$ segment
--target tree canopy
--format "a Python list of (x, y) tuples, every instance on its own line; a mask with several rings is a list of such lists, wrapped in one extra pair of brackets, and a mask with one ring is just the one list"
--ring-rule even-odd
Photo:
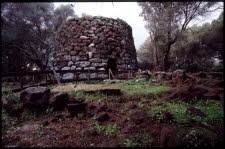
[(151, 39), (155, 45), (155, 47), (161, 51), (162, 51), (163, 55), (163, 61), (161, 65), (162, 65), (164, 70), (168, 70), (169, 62), (168, 64), (169, 54), (170, 54), (172, 45), (174, 45), (186, 29), (189, 23), (193, 20), (201, 16), (205, 16), (212, 11), (211, 8), (214, 8), (217, 3), (215, 2), (139, 2), (140, 7), (141, 6), (142, 10), (141, 15), (147, 23), (146, 27), (148, 30), (150, 34)]
[[(36, 65), (40, 69), (45, 70), (49, 63), (49, 57), (51, 56), (52, 50), (54, 47), (54, 33), (63, 21), (69, 16), (75, 16), (74, 10), (68, 5), (63, 5), (55, 9), (53, 3), (2, 3), (1, 7), (2, 33), (2, 58), (3, 70), (7, 72), (23, 71), (30, 68), (28, 66)], [(16, 65), (14, 65), (16, 61)]]

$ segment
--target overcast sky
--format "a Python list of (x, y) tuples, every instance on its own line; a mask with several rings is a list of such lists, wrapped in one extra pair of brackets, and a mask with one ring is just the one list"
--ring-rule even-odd
[[(75, 14), (79, 16), (80, 17), (82, 13), (91, 14), (89, 15), (96, 16), (101, 16), (115, 18), (119, 18), (127, 22), (132, 28), (133, 36), (136, 49), (138, 50), (140, 46), (145, 40), (149, 35), (147, 30), (145, 28), (145, 22), (144, 22), (142, 17), (138, 16), (141, 12), (141, 8), (142, 7), (138, 6), (137, 2), (86, 2), (79, 2), (73, 3), (75, 2), (67, 3), (56, 2), (54, 3), (56, 7), (60, 6), (62, 4), (73, 4), (74, 6)], [(192, 26), (193, 24), (202, 25), (203, 23), (210, 22), (213, 20), (218, 18), (222, 10), (219, 10), (206, 18), (193, 22), (191, 22), (189, 26)]]

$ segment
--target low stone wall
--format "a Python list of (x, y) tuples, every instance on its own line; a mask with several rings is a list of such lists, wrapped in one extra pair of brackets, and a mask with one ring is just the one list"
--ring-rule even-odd
[[(89, 74), (91, 79), (98, 78), (104, 79), (108, 78), (108, 73), (107, 71), (110, 67), (114, 72), (119, 71), (115, 74), (117, 78), (126, 76), (129, 74), (120, 73), (120, 71), (129, 70), (135, 71), (137, 68), (137, 63), (136, 52), (132, 35), (132, 29), (127, 23), (120, 19), (116, 19), (101, 17), (84, 17), (82, 18), (74, 18), (69, 20), (60, 27), (56, 34), (56, 38), (58, 45), (58, 51), (54, 58), (54, 63), (53, 63), (55, 70), (102, 70), (107, 72), (98, 73), (98, 72)], [(88, 78), (88, 74), (84, 73), (77, 74), (77, 76), (73, 73), (67, 73), (60, 76), (64, 79), (71, 79), (78, 78), (83, 79)]]

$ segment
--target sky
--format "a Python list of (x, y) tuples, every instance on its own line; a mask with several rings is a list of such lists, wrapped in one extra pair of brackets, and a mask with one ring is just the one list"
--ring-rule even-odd
[[(84, 13), (88, 15), (97, 16), (101, 16), (108, 17), (116, 19), (119, 18), (127, 22), (132, 28), (132, 32), (136, 49), (138, 50), (140, 46), (146, 39), (149, 35), (148, 31), (145, 28), (145, 22), (141, 16), (139, 16), (142, 10), (140, 6), (138, 6), (137, 2), (85, 2), (69, 2), (71, 3), (54, 2), (56, 8), (62, 4), (65, 5), (70, 4), (74, 4), (74, 8), (75, 14), (81, 17), (81, 14)], [(213, 20), (218, 18), (222, 10), (218, 10), (205, 18), (203, 18), (194, 22), (190, 22), (189, 26), (191, 26), (195, 24), (197, 25), (201, 25), (207, 22), (209, 22), (209, 23)]]

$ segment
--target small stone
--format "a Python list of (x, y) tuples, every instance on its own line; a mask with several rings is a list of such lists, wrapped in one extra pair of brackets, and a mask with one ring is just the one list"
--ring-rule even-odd
[(95, 117), (95, 121), (96, 120), (100, 122), (103, 122), (109, 120), (110, 117), (109, 116), (106, 112), (100, 112), (102, 113), (97, 113)]

